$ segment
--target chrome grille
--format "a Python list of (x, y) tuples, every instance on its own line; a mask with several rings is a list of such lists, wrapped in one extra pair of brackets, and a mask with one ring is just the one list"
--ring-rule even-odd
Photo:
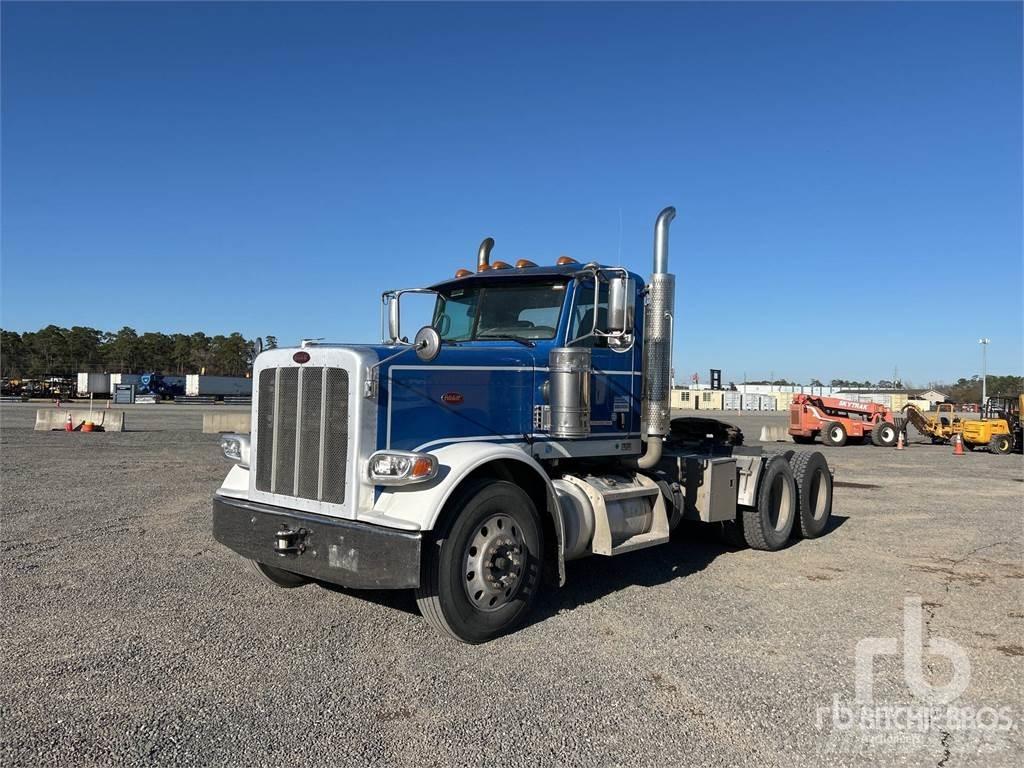
[(349, 376), (344, 369), (311, 366), (299, 368), (291, 367), (263, 370), (259, 375), (256, 433), (256, 488), (261, 491), (340, 504), (345, 501), (348, 442), (348, 410)]

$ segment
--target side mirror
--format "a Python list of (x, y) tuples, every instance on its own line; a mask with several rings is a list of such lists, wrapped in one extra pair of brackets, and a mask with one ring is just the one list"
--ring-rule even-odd
[(390, 339), (393, 343), (399, 340), (400, 328), (400, 307), (398, 295), (392, 295), (388, 305), (388, 334)]
[(630, 280), (625, 277), (617, 277), (609, 280), (608, 289), (607, 332), (612, 333), (632, 333), (632, 318), (629, 309), (631, 294)]
[(414, 345), (417, 356), (422, 362), (431, 362), (438, 356), (441, 349), (441, 338), (437, 330), (431, 326), (423, 326), (416, 334), (414, 340)]

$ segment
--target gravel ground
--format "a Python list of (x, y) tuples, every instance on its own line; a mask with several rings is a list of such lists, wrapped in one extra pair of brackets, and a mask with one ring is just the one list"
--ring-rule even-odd
[[(33, 405), (0, 405), (0, 462), (3, 518), (0, 557), (4, 652), (0, 658), (0, 763), (6, 766), (125, 764), (262, 765), (674, 765), (968, 764), (1020, 765), (1024, 758), (1021, 728), (1024, 667), (1024, 568), (1021, 563), (1023, 458), (976, 453), (954, 458), (949, 448), (914, 443), (903, 453), (864, 445), (823, 450), (836, 470), (835, 522), (828, 536), (774, 553), (728, 549), (701, 530), (682, 529), (671, 544), (612, 559), (593, 558), (569, 564), (567, 588), (544, 596), (532, 624), (485, 646), (461, 646), (426, 629), (408, 593), (359, 593), (316, 587), (282, 591), (262, 584), (210, 536), (210, 497), (227, 470), (214, 437), (199, 433), (201, 408), (160, 406), (133, 408), (127, 434), (32, 433)], [(924, 602), (925, 643), (936, 635), (960, 645), (971, 663), (969, 685), (954, 705), (962, 710), (1008, 707), (1011, 731), (935, 725), (918, 730), (841, 730), (818, 710), (854, 698), (854, 650), (863, 637), (903, 637), (903, 600), (910, 595)], [(874, 704), (916, 705), (896, 655), (875, 661)], [(756, 438), (761, 424), (785, 424), (785, 414), (727, 415)], [(950, 663), (925, 653), (925, 677), (937, 685), (951, 679)]]

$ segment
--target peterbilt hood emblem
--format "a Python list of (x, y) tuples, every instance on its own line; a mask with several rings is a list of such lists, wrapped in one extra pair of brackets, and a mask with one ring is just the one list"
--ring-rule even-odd
[(448, 392), (441, 395), (441, 400), (446, 403), (454, 405), (461, 404), (464, 400), (462, 393), (456, 392)]
[(305, 351), (299, 351), (294, 353), (292, 357), (293, 361), (299, 364), (303, 364), (310, 361), (310, 354)]

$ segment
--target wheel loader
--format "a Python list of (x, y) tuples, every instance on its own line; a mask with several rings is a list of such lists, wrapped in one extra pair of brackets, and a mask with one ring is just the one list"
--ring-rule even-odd
[(1021, 412), (1024, 408), (1024, 393), (1015, 398), (1001, 397), (989, 397), (982, 410), (982, 418), (978, 420), (962, 420), (962, 438), (965, 446), (970, 450), (987, 447), (990, 453), (1005, 455), (1015, 450), (1020, 451), (1024, 445), (1022, 434)]

